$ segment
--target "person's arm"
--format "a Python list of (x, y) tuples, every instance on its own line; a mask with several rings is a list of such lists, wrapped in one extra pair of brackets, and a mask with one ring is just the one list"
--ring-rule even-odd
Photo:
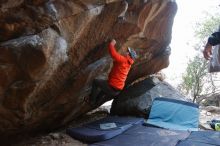
[(207, 44), (205, 46), (203, 53), (204, 58), (207, 60), (209, 60), (211, 58), (212, 52), (212, 45), (207, 42)]
[(109, 52), (111, 56), (114, 60), (118, 62), (122, 62), (126, 60), (124, 56), (121, 55), (116, 51), (115, 46), (116, 42), (117, 41), (113, 40), (109, 43), (108, 50), (109, 48)]
[(212, 52), (212, 46), (214, 46), (220, 44), (220, 32), (216, 32), (212, 34), (208, 39), (208, 41), (206, 45), (205, 46), (203, 53), (205, 59), (208, 60), (211, 58)]

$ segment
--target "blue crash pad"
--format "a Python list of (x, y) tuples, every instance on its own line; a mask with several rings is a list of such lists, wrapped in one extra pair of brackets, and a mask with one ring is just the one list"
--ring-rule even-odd
[(137, 124), (139, 125), (134, 125), (134, 126), (130, 128), (122, 134), (115, 137), (111, 139), (105, 141), (99, 142), (89, 145), (90, 146), (176, 146), (176, 144), (180, 141), (185, 139), (189, 136), (190, 132), (186, 131), (170, 130), (152, 127), (148, 127), (141, 125), (143, 124)]
[(177, 146), (220, 146), (220, 132), (212, 131), (193, 131), (190, 135), (186, 140), (180, 142)]
[(146, 123), (158, 127), (174, 130), (185, 130), (196, 131), (198, 130), (199, 116), (199, 108), (197, 104), (192, 103), (184, 101), (176, 100), (177, 99), (161, 98), (155, 98), (152, 105), (150, 113), (149, 118)]
[(116, 136), (122, 133), (134, 125), (137, 124), (143, 123), (143, 118), (125, 117), (110, 116), (103, 119), (90, 123), (87, 124), (80, 127), (74, 128), (68, 128), (66, 132), (72, 137), (79, 140), (87, 142), (96, 142), (106, 140)]
[(113, 138), (108, 140), (95, 143), (88, 145), (91, 146), (220, 146), (220, 132), (212, 131), (193, 131), (193, 132), (182, 130), (171, 130), (153, 127), (151, 127), (143, 126), (142, 124), (138, 124), (133, 126), (126, 131), (124, 133)]

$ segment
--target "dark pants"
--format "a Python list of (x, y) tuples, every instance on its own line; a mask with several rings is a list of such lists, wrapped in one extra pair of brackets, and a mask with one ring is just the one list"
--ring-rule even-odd
[(115, 89), (109, 85), (107, 80), (97, 79), (96, 78), (93, 82), (92, 89), (90, 96), (90, 102), (94, 103), (92, 104), (96, 103), (96, 101), (104, 96), (113, 97), (117, 96), (120, 92), (120, 90)]

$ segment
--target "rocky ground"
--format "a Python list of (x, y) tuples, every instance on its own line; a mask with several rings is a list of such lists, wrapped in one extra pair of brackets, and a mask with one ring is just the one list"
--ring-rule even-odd
[(18, 143), (20, 144), (15, 144), (13, 145), (24, 146), (87, 146), (87, 144), (84, 144), (78, 141), (73, 139), (64, 133), (58, 132), (60, 133), (52, 133), (48, 135), (34, 138), (28, 140), (24, 142)]
[(213, 119), (220, 119), (220, 114), (215, 112), (209, 112), (208, 110), (204, 109), (200, 109), (200, 128), (206, 130), (212, 130), (208, 123), (207, 122), (207, 121), (211, 121)]
[[(33, 138), (29, 138), (24, 141), (19, 143), (15, 143), (10, 146), (13, 146), (57, 146), (86, 146), (88, 145), (72, 138), (65, 133), (65, 130), (59, 130), (55, 132), (45, 135), (37, 136)], [(69, 127), (75, 127), (90, 121), (93, 121), (104, 117), (108, 115), (110, 107), (108, 106), (104, 107), (102, 107), (96, 110), (89, 113), (83, 117), (80, 118), (80, 120), (72, 122), (71, 126)], [(213, 119), (220, 119), (220, 114), (214, 113), (212, 113), (204, 109), (201, 109), (200, 112), (200, 126), (201, 130), (210, 129), (211, 131), (211, 129), (207, 123), (207, 121), (209, 121)]]
[[(56, 132), (50, 133), (46, 135), (37, 136), (32, 138), (28, 138), (21, 142), (17, 143), (16, 142), (10, 145), (13, 146), (87, 146), (87, 144), (85, 144), (79, 141), (72, 138), (66, 134), (65, 130), (67, 127), (63, 130), (57, 130)], [(75, 127), (79, 126), (88, 122), (94, 121), (102, 118), (108, 115), (110, 107), (108, 106), (104, 106), (106, 107), (101, 107), (89, 113), (84, 116), (79, 118), (79, 120), (77, 120), (71, 123), (69, 127)]]

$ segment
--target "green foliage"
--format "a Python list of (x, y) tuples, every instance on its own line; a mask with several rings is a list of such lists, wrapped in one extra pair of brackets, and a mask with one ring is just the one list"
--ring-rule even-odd
[(218, 30), (220, 23), (220, 15), (218, 14), (213, 15), (209, 14), (206, 14), (205, 19), (206, 17), (206, 19), (202, 21), (197, 23), (195, 30), (195, 37), (196, 37), (201, 40), (207, 39), (208, 36), (210, 36), (210, 34), (217, 30)]
[(191, 95), (194, 99), (194, 100), (203, 93), (203, 87), (207, 79), (208, 70), (207, 69), (208, 64), (203, 58), (198, 55), (193, 58), (194, 59), (189, 60), (189, 62), (186, 69), (186, 73), (182, 76), (183, 82), (181, 86), (183, 90), (184, 88), (183, 92), (185, 92), (185, 94), (191, 94)]

